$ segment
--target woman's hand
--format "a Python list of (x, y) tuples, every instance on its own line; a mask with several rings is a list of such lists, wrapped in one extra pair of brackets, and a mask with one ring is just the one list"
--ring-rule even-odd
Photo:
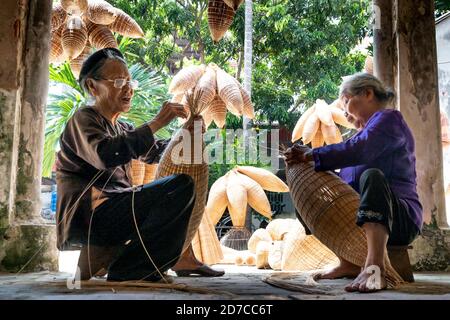
[(149, 126), (153, 133), (156, 133), (160, 129), (168, 125), (171, 121), (177, 117), (183, 118), (187, 118), (187, 112), (182, 104), (174, 103), (165, 101), (162, 107), (154, 119), (149, 122)]
[(284, 152), (285, 160), (285, 161), (287, 165), (291, 165), (297, 163), (313, 161), (312, 150), (312, 149), (306, 146), (297, 144), (294, 144), (293, 146), (289, 148)]

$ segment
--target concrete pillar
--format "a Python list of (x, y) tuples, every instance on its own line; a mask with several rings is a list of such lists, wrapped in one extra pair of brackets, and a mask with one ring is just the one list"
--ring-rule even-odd
[(449, 245), (450, 241), (449, 234), (438, 226), (446, 226), (445, 219), (445, 204), (443, 182), (443, 168), (438, 91), (437, 62), (435, 34), (434, 7), (434, 1), (410, 0), (396, 0), (397, 12), (395, 27), (397, 42), (398, 62), (397, 87), (399, 108), (414, 134), (416, 146), (418, 185), (418, 193), (424, 208), (424, 220), (426, 224), (423, 234), (414, 244), (413, 262), (419, 269), (434, 270), (445, 269), (450, 259)]
[(44, 225), (40, 217), (40, 182), (44, 120), (48, 81), (48, 53), (49, 47), (51, 0), (3, 0), (0, 15), (0, 37), (2, 44), (0, 51), (2, 58), (0, 62), (0, 174), (2, 178), (0, 182), (0, 270), (19, 271), (53, 270), (57, 268), (57, 256), (55, 230), (55, 225)]
[(394, 71), (395, 51), (395, 45), (393, 31), (393, 20), (392, 16), (393, 12), (393, 5), (392, 0), (373, 0), (374, 19), (373, 32), (374, 71), (374, 75), (378, 77), (385, 85), (393, 89), (395, 85)]

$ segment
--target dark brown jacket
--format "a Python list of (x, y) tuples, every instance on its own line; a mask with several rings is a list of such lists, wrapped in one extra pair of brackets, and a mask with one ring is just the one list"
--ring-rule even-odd
[(92, 107), (81, 107), (69, 120), (60, 139), (60, 151), (57, 156), (56, 164), (57, 172), (57, 211), (56, 215), (57, 231), (57, 245), (59, 250), (69, 250), (78, 248), (86, 242), (89, 223), (92, 211), (91, 202), (92, 187), (102, 191), (106, 196), (131, 190), (131, 159), (138, 159), (147, 163), (157, 162), (168, 141), (164, 140), (156, 141), (151, 130), (147, 124), (135, 128), (129, 124), (118, 120), (114, 125)]

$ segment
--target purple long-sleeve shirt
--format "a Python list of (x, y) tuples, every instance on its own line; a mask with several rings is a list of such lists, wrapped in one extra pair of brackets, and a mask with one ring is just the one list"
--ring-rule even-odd
[(369, 168), (377, 168), (381, 170), (387, 179), (392, 190), (398, 198), (408, 206), (410, 217), (418, 228), (422, 229), (423, 219), (422, 207), (420, 203), (416, 188), (415, 149), (413, 136), (410, 130), (399, 111), (386, 109), (376, 112), (369, 120), (364, 128), (352, 137), (344, 142), (313, 149), (313, 155), (316, 171), (341, 169), (339, 176), (359, 193), (359, 182), (361, 174)]

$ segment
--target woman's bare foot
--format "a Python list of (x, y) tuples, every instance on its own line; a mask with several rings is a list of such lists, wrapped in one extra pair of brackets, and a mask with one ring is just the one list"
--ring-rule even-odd
[(318, 279), (335, 279), (347, 277), (349, 278), (353, 278), (357, 277), (360, 273), (362, 268), (358, 266), (353, 264), (348, 261), (341, 258), (339, 258), (340, 262), (339, 265), (331, 269), (322, 271), (317, 274), (315, 278)]
[(346, 292), (356, 292), (367, 293), (379, 291), (387, 288), (387, 286), (385, 270), (376, 265), (370, 265), (364, 269), (352, 283), (345, 287)]
[(193, 251), (192, 246), (188, 247), (185, 252), (183, 252), (176, 264), (171, 268), (173, 271), (184, 270), (192, 270), (200, 267), (203, 266), (203, 263), (197, 260)]

